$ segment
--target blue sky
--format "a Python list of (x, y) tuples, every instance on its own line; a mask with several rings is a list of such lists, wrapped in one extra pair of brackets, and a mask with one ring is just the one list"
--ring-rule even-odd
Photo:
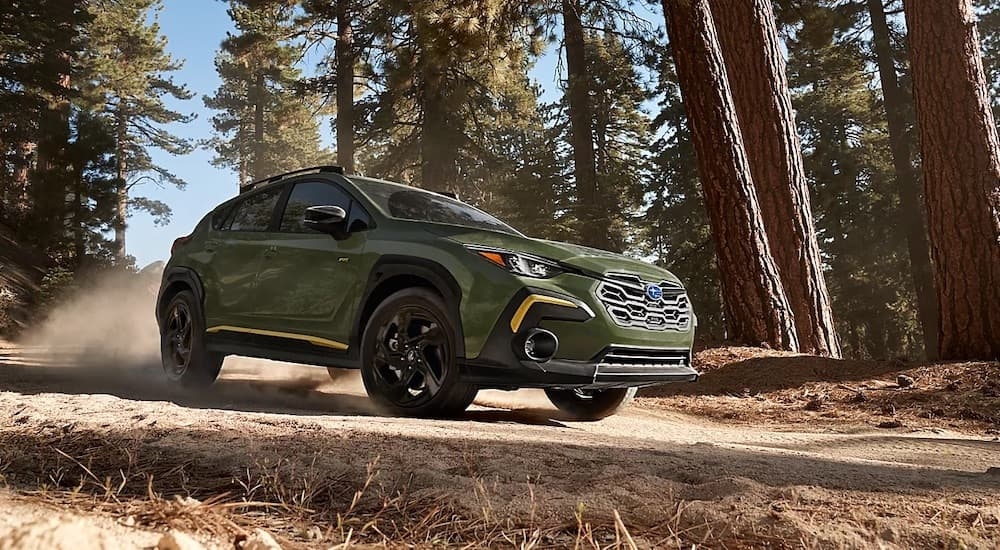
[[(188, 183), (184, 191), (169, 187), (159, 188), (148, 184), (137, 193), (166, 202), (173, 210), (172, 221), (166, 226), (154, 226), (152, 218), (140, 213), (131, 218), (127, 230), (127, 252), (134, 256), (140, 268), (153, 261), (168, 259), (170, 246), (175, 238), (187, 234), (206, 213), (219, 203), (235, 195), (238, 189), (236, 174), (211, 166), (212, 150), (198, 149), (192, 154), (176, 157), (157, 151), (151, 151), (154, 161), (172, 171)], [(228, 2), (201, 0), (166, 0), (159, 18), (161, 32), (168, 38), (168, 50), (175, 58), (184, 60), (184, 67), (174, 75), (177, 82), (183, 83), (197, 95), (188, 102), (174, 102), (169, 105), (184, 113), (197, 113), (197, 119), (191, 123), (173, 125), (170, 129), (176, 134), (194, 140), (210, 138), (212, 131), (210, 121), (213, 113), (204, 106), (202, 97), (213, 93), (220, 83), (214, 64), (214, 59), (221, 42), (233, 27), (227, 13)], [(536, 65), (532, 74), (545, 88), (545, 101), (557, 98), (557, 48), (553, 47)], [(324, 125), (324, 139), (332, 146), (328, 120)]]

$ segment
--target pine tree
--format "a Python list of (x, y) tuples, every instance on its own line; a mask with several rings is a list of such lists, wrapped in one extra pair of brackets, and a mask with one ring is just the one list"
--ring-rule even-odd
[(840, 352), (813, 222), (809, 194), (806, 184), (802, 158), (775, 20), (770, 2), (762, 0), (713, 0), (712, 5), (744, 142), (768, 237), (794, 315), (800, 349), (805, 352), (839, 358)]
[(790, 54), (788, 73), (803, 144), (805, 169), (814, 200), (817, 229), (829, 269), (828, 281), (845, 354), (857, 357), (886, 358), (919, 355), (919, 334), (913, 290), (908, 274), (905, 236), (897, 229), (904, 224), (900, 218), (912, 214), (900, 211), (894, 181), (887, 129), (876, 91), (871, 89), (866, 44), (854, 38), (864, 25), (864, 5), (787, 2), (791, 7), (780, 11), (791, 36), (786, 42)]
[(701, 189), (694, 146), (672, 60), (666, 48), (662, 48), (651, 61), (650, 68), (658, 72), (659, 113), (654, 121), (654, 127), (659, 138), (652, 145), (652, 173), (646, 181), (645, 193), (650, 199), (640, 219), (641, 239), (641, 253), (654, 258), (657, 264), (668, 268), (684, 281), (694, 308), (698, 315), (698, 339), (704, 342), (721, 342), (725, 340), (725, 324), (719, 276), (711, 229)]
[(358, 142), (366, 149), (359, 152), (359, 160), (373, 174), (415, 183), (428, 188), (453, 191), (474, 203), (488, 198), (493, 177), (486, 175), (485, 168), (494, 168), (503, 160), (492, 154), (496, 150), (489, 138), (520, 117), (531, 117), (531, 103), (517, 98), (534, 98), (526, 92), (526, 53), (533, 47), (534, 31), (526, 4), (509, 0), (487, 0), (464, 2), (438, 0), (432, 2), (383, 4), (374, 18), (384, 24), (376, 33), (381, 44), (374, 50), (384, 52), (367, 60), (365, 76), (376, 91), (358, 104), (357, 111), (365, 114), (360, 123)]
[(130, 208), (144, 210), (163, 220), (169, 217), (169, 209), (165, 204), (142, 197), (130, 197), (137, 186), (148, 178), (183, 188), (184, 182), (167, 169), (154, 163), (149, 150), (156, 149), (183, 156), (193, 150), (193, 143), (167, 131), (166, 125), (188, 122), (194, 118), (168, 108), (164, 100), (168, 96), (178, 100), (189, 100), (194, 94), (173, 80), (172, 74), (181, 68), (181, 63), (166, 52), (166, 38), (162, 36), (156, 19), (162, 7), (162, 0), (93, 0), (89, 6), (94, 19), (90, 30), (89, 69), (95, 76), (95, 92), (101, 96), (106, 110), (114, 119), (116, 150), (116, 173), (115, 258), (122, 263), (126, 255), (125, 230)]
[(574, 164), (574, 179), (577, 192), (577, 215), (580, 221), (580, 240), (582, 244), (598, 248), (611, 249), (613, 245), (600, 221), (600, 205), (593, 125), (594, 115), (588, 85), (591, 75), (587, 70), (586, 39), (584, 29), (584, 5), (578, 0), (562, 0), (561, 8), (567, 73), (566, 100), (571, 132), (571, 141)]
[(304, 15), (297, 20), (296, 25), (309, 45), (323, 45), (328, 43), (332, 36), (334, 56), (324, 60), (317, 66), (318, 74), (304, 81), (304, 88), (324, 96), (324, 103), (330, 103), (330, 95), (334, 97), (332, 103), (336, 113), (335, 123), (337, 164), (348, 173), (355, 173), (357, 111), (355, 104), (358, 87), (356, 82), (359, 62), (371, 37), (370, 14), (363, 6), (353, 0), (305, 0), (303, 4)]
[(733, 341), (757, 344), (766, 343), (776, 348), (796, 350), (798, 346), (791, 310), (770, 251), (728, 83), (728, 78), (707, 0), (676, 1), (663, 0), (672, 52), (697, 154), (705, 200), (711, 219), (721, 277), (729, 336)]
[(910, 126), (912, 126), (912, 98), (900, 84), (896, 66), (896, 51), (892, 38), (893, 33), (882, 0), (866, 0), (872, 31), (871, 47), (879, 69), (881, 87), (901, 213), (898, 218), (901, 222), (900, 226), (906, 237), (911, 277), (917, 302), (926, 356), (933, 359), (937, 357), (937, 303), (934, 291), (928, 243), (917, 170), (912, 159)]
[(934, 2), (904, 0), (920, 142), (930, 238), (940, 309), (939, 344), (941, 357), (947, 359), (995, 359), (1000, 358), (1000, 229), (1000, 141), (990, 106), (979, 41), (971, 0), (941, 0)]
[(317, 117), (318, 101), (298, 90), (301, 73), (295, 64), (300, 48), (288, 41), (292, 33), (292, 8), (280, 0), (232, 0), (229, 13), (239, 33), (228, 37), (223, 43), (215, 63), (223, 83), (213, 96), (204, 98), (205, 105), (219, 112), (211, 120), (216, 135), (210, 143), (216, 152), (214, 164), (235, 169), (240, 185), (271, 175), (326, 162), (331, 155), (321, 147)]

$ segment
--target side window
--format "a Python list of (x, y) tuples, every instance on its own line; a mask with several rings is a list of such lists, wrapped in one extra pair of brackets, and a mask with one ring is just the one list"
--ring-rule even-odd
[(218, 231), (223, 230), (227, 223), (234, 208), (234, 205), (230, 204), (223, 207), (217, 208), (212, 214), (212, 221), (211, 225), (212, 229)]
[(307, 208), (314, 206), (329, 205), (341, 207), (350, 215), (352, 201), (350, 195), (338, 187), (328, 183), (316, 181), (307, 181), (295, 185), (290, 194), (281, 219), (280, 231), (295, 233), (312, 233), (304, 224), (304, 215)]
[(253, 195), (235, 205), (232, 213), (225, 224), (224, 229), (233, 231), (262, 232), (269, 229), (274, 210), (282, 190), (280, 186)]

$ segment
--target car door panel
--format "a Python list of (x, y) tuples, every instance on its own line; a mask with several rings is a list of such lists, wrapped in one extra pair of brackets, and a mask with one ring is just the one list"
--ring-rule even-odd
[(274, 252), (262, 262), (257, 279), (258, 323), (269, 330), (315, 335), (346, 343), (350, 335), (350, 323), (344, 320), (353, 317), (353, 295), (359, 292), (357, 285), (366, 279), (361, 260), (367, 238), (365, 232), (355, 232), (339, 242), (330, 235), (306, 229), (302, 222), (306, 207), (326, 205), (340, 206), (348, 212), (353, 208), (360, 208), (344, 190), (325, 181), (300, 181), (292, 188), (280, 222), (279, 231), (269, 239)]
[(209, 328), (220, 325), (244, 326), (253, 319), (256, 308), (256, 280), (267, 251), (271, 246), (273, 214), (283, 189), (277, 186), (252, 195), (238, 202), (218, 231), (214, 231), (206, 243), (205, 249), (212, 256), (206, 266), (208, 274), (204, 283), (206, 292), (205, 305), (206, 324)]

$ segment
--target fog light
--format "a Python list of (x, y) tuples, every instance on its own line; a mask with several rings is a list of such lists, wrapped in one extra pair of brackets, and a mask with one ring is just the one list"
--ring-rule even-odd
[(537, 328), (528, 331), (523, 341), (523, 353), (525, 357), (537, 362), (546, 362), (552, 358), (556, 353), (558, 348), (558, 340), (554, 334), (546, 330)]

